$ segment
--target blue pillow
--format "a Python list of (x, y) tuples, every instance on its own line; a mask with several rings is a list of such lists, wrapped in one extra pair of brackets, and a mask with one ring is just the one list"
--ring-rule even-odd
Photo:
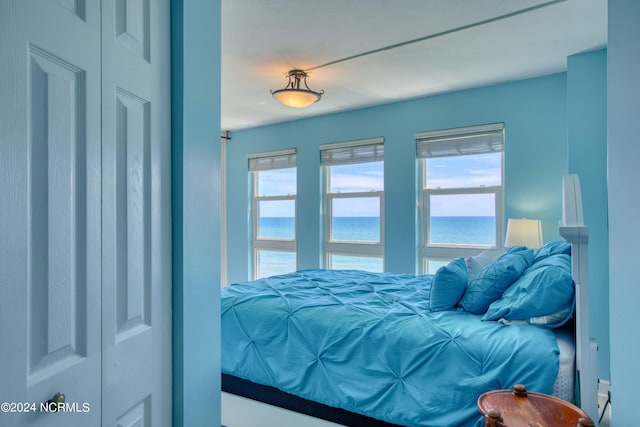
[(529, 249), (529, 248), (525, 246), (519, 245), (520, 246), (515, 246), (507, 248), (504, 253), (505, 254), (517, 252)]
[(530, 249), (507, 252), (502, 255), (495, 261), (485, 266), (481, 272), (472, 280), (468, 284), (459, 305), (466, 311), (475, 314), (480, 314), (485, 313), (491, 303), (500, 298), (505, 290), (519, 277), (531, 263), (534, 251)]
[(571, 245), (567, 241), (561, 240), (555, 240), (547, 243), (537, 250), (534, 257), (533, 264), (543, 259), (552, 255), (561, 254), (571, 255)]
[[(575, 303), (575, 294), (574, 285), (571, 273), (571, 259), (569, 255), (563, 254), (554, 254), (546, 257), (531, 265), (513, 285), (503, 293), (502, 298), (492, 303), (482, 320), (493, 320), (504, 319), (514, 321), (518, 320), (531, 322), (533, 318), (547, 317), (552, 324), (545, 325), (550, 327), (562, 325), (572, 316)], [(558, 313), (567, 317), (558, 321)]]
[(449, 310), (455, 307), (465, 290), (467, 283), (467, 270), (464, 258), (457, 258), (446, 265), (439, 268), (436, 272), (431, 286), (430, 295), (430, 307), (432, 311), (438, 311)]

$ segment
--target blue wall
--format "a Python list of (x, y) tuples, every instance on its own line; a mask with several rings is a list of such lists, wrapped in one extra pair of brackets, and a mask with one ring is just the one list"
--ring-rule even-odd
[(545, 77), (456, 92), (447, 94), (234, 132), (227, 148), (228, 185), (228, 276), (230, 282), (248, 280), (249, 242), (247, 154), (296, 147), (298, 155), (298, 192), (297, 215), (299, 224), (298, 245), (299, 268), (317, 268), (320, 264), (320, 181), (319, 144), (383, 136), (385, 141), (385, 270), (396, 272), (416, 272), (416, 223), (415, 219), (416, 191), (415, 133), (425, 131), (498, 122), (505, 122), (505, 201), (506, 217), (542, 218), (545, 241), (558, 239), (557, 222), (561, 216), (561, 177), (568, 172), (568, 158), (566, 120), (566, 73)]
[(172, 160), (173, 288), (173, 427), (220, 426), (220, 261), (220, 8), (220, 0), (171, 0), (172, 58)]
[(568, 111), (569, 172), (580, 176), (585, 216), (585, 223), (589, 228), (589, 297), (591, 310), (589, 314), (591, 334), (596, 337), (599, 349), (598, 362), (598, 370), (600, 378), (609, 378), (609, 267), (608, 244), (607, 201), (607, 143), (606, 80), (607, 54), (604, 50), (573, 55), (568, 58), (567, 87)]
[(640, 334), (638, 326), (638, 303), (640, 299), (640, 282), (638, 274), (638, 243), (640, 239), (640, 222), (637, 217), (640, 210), (640, 192), (638, 188), (640, 149), (639, 137), (640, 133), (640, 82), (637, 75), (640, 64), (640, 50), (637, 45), (640, 38), (640, 3), (636, 0), (608, 0), (608, 66), (607, 70), (608, 170), (610, 270), (610, 332), (611, 354), (612, 426), (638, 426), (638, 401), (637, 388), (640, 383), (640, 372), (638, 361), (640, 350)]

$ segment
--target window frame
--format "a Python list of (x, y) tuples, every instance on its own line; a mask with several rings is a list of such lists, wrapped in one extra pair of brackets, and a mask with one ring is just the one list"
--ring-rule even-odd
[[(504, 203), (505, 170), (504, 141), (504, 123), (456, 128), (416, 134), (418, 170), (417, 206), (418, 232), (419, 240), (417, 250), (417, 268), (419, 274), (435, 274), (427, 268), (429, 261), (447, 262), (455, 258), (472, 256), (483, 250), (499, 253), (503, 250)], [(426, 140), (453, 139), (467, 135), (477, 135), (485, 133), (498, 133), (502, 134), (500, 143), (495, 146), (498, 148), (486, 152), (500, 152), (501, 180), (501, 185), (493, 186), (439, 188), (427, 188), (427, 164), (428, 156), (421, 155), (421, 150), (420, 143), (424, 144)], [(495, 205), (495, 245), (429, 243), (431, 221), (430, 210), (430, 198), (434, 195), (440, 196), (447, 195), (466, 195), (493, 194)], [(433, 157), (455, 157), (482, 153), (473, 152), (453, 154), (441, 155)]]
[[(331, 268), (330, 255), (360, 256), (369, 257), (383, 258), (384, 254), (384, 191), (359, 192), (339, 193), (329, 193), (325, 191), (325, 204), (326, 208), (324, 218), (324, 243), (325, 261), (327, 268)], [(378, 242), (360, 241), (334, 240), (330, 238), (333, 234), (332, 224), (333, 214), (333, 200), (340, 199), (375, 198), (379, 198), (380, 216), (380, 238)]]
[[(330, 168), (334, 166), (382, 161), (384, 166), (384, 154), (375, 155), (377, 151), (375, 147), (372, 160), (355, 159), (350, 161), (344, 160), (337, 162), (332, 162), (327, 155), (327, 151), (352, 149), (356, 151), (360, 148), (366, 149), (378, 145), (382, 154), (384, 149), (384, 137), (375, 138), (338, 143), (324, 144), (320, 146), (322, 160), (321, 164), (323, 179), (322, 201), (323, 205), (322, 213), (323, 217), (322, 260), (324, 268), (332, 269), (332, 256), (346, 256), (372, 258), (380, 259), (384, 272), (384, 226), (385, 222), (384, 209), (384, 190), (345, 192), (330, 192), (331, 186), (331, 175)], [(378, 242), (360, 241), (333, 240), (333, 211), (334, 201), (340, 199), (356, 199), (359, 198), (379, 198), (379, 238)]]
[[(260, 273), (260, 255), (262, 251), (294, 253), (296, 260), (296, 270), (298, 261), (297, 249), (297, 172), (296, 149), (291, 149), (271, 152), (249, 154), (249, 171), (251, 182), (251, 189), (250, 193), (251, 201), (251, 256), (251, 275), (253, 280), (263, 277)], [(260, 203), (266, 201), (290, 201), (294, 204), (294, 238), (260, 237)], [(259, 172), (290, 168), (296, 168), (296, 193), (284, 195), (259, 195)]]

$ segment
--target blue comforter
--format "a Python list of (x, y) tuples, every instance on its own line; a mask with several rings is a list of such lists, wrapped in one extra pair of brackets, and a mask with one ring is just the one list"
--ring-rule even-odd
[(308, 399), (404, 426), (476, 426), (479, 420), (476, 402), (481, 393), (495, 389), (510, 388), (517, 383), (524, 383), (528, 390), (549, 393), (558, 372), (558, 347), (553, 333), (549, 330), (529, 325), (503, 325), (460, 310), (429, 312), (429, 293), (433, 277), (347, 270), (304, 270), (297, 272), (256, 281), (230, 285), (222, 290), (222, 372), (261, 384), (269, 385)]

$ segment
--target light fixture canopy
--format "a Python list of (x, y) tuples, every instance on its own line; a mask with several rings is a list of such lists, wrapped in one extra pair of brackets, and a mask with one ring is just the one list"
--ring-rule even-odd
[[(273, 97), (286, 106), (294, 108), (301, 108), (306, 107), (320, 100), (324, 91), (317, 92), (310, 89), (306, 82), (307, 74), (305, 71), (298, 69), (289, 70), (288, 77), (288, 83), (286, 87), (275, 91), (271, 90), (271, 93)], [(305, 86), (301, 88), (301, 82)]]
[(505, 247), (524, 246), (534, 249), (540, 248), (542, 245), (542, 232), (541, 221), (538, 219), (508, 219), (505, 243)]

